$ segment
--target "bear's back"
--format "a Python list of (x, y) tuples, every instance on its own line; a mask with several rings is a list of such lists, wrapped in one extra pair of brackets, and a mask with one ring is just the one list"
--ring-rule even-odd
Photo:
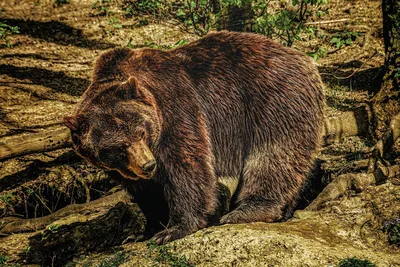
[(308, 57), (299, 52), (276, 43), (262, 36), (246, 33), (217, 32), (209, 35), (197, 41), (171, 51), (190, 79), (192, 90), (196, 92), (196, 97), (208, 127), (216, 161), (222, 163), (223, 169), (216, 171), (226, 175), (223, 170), (239, 170), (238, 166), (242, 166), (241, 160), (248, 153), (266, 144), (284, 149), (290, 146), (308, 146), (310, 151), (314, 151), (318, 145), (324, 109), (324, 97), (320, 77), (313, 61)]

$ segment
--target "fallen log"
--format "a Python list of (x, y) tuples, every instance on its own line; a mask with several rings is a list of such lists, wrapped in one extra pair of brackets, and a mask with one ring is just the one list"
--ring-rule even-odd
[(48, 225), (64, 217), (66, 217), (72, 214), (85, 214), (104, 209), (108, 209), (114, 205), (119, 202), (126, 202), (131, 198), (123, 190), (118, 192), (98, 199), (84, 204), (73, 204), (59, 210), (53, 213), (43, 217), (27, 219), (17, 218), (12, 218), (6, 217), (0, 219), (0, 235), (5, 236), (11, 234), (27, 232), (33, 232), (45, 229), (47, 225)]
[(34, 153), (50, 151), (53, 150), (66, 147), (71, 146), (70, 135), (70, 130), (64, 127), (63, 128), (51, 131), (44, 131), (27, 135), (18, 136), (14, 137), (5, 137), (0, 140), (0, 160), (2, 160), (15, 157)]
[(367, 136), (369, 131), (369, 126), (370, 116), (369, 111), (367, 106), (363, 105), (353, 110), (340, 113), (339, 115), (326, 118), (324, 124), (324, 142), (326, 145), (334, 143), (337, 143), (342, 141), (344, 137), (355, 136)]
[(8, 263), (19, 264), (35, 263), (44, 266), (63, 266), (77, 254), (99, 250), (105, 247), (121, 244), (129, 235), (141, 233), (144, 229), (145, 221), (144, 217), (137, 205), (131, 202), (129, 197), (125, 191), (121, 191), (88, 203), (71, 205), (47, 216), (32, 219), (4, 218), (0, 219), (0, 254), (9, 257)]
[[(70, 132), (68, 128), (64, 127), (60, 129), (48, 131), (42, 131), (38, 133), (28, 134), (21, 136), (4, 137), (0, 139), (0, 160), (36, 153), (44, 152), (71, 146)], [(366, 106), (361, 106), (351, 111), (343, 112), (336, 116), (330, 117), (325, 120), (324, 127), (324, 143), (329, 144), (339, 142), (345, 137), (352, 136), (365, 136), (368, 134), (369, 126), (369, 113)]]

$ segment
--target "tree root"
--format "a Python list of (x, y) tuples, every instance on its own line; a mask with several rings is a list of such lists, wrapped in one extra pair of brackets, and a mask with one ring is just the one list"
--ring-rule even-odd
[[(395, 165), (391, 166), (384, 158), (387, 153), (392, 150), (395, 142), (400, 136), (400, 113), (398, 113), (392, 120), (387, 130), (381, 139), (371, 148), (366, 150), (364, 153), (371, 154), (368, 160), (368, 169), (367, 173), (349, 173), (343, 174), (334, 179), (331, 183), (329, 183), (319, 195), (306, 209), (309, 210), (317, 210), (322, 207), (324, 203), (332, 200), (344, 194), (347, 190), (352, 189), (358, 191), (362, 191), (367, 186), (381, 183), (400, 174), (400, 169), (399, 165)], [(365, 160), (361, 162), (365, 165)]]
[(397, 113), (392, 119), (387, 130), (383, 135), (381, 140), (379, 140), (371, 150), (372, 155), (370, 158), (368, 165), (368, 173), (374, 172), (378, 165), (382, 165), (387, 166), (389, 165), (384, 158), (387, 154), (389, 152), (393, 149), (393, 146), (398, 138), (400, 137), (400, 113)]
[(351, 189), (359, 192), (363, 190), (370, 185), (379, 184), (384, 182), (388, 179), (392, 178), (400, 174), (400, 165), (394, 165), (389, 167), (380, 167), (376, 169), (373, 173), (351, 173), (343, 174), (334, 179), (331, 183), (329, 183), (313, 202), (305, 210), (317, 210), (321, 208), (327, 202), (335, 199), (344, 194), (346, 191)]

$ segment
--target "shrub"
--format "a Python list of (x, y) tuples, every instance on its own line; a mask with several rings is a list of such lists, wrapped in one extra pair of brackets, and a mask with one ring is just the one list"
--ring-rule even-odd
[(11, 46), (10, 41), (9, 43), (8, 37), (14, 34), (20, 33), (19, 32), (19, 27), (15, 26), (11, 26), (4, 23), (0, 22), (0, 39), (3, 41), (5, 41), (6, 46), (9, 47)]
[(344, 46), (350, 45), (360, 34), (361, 33), (349, 31), (345, 30), (344, 32), (333, 35), (333, 36), (330, 41), (331, 44), (336, 46), (339, 49)]
[[(203, 35), (213, 28), (224, 28), (224, 23), (232, 23), (244, 25), (247, 30), (265, 35), (272, 39), (276, 39), (285, 45), (292, 46), (295, 41), (301, 39), (302, 34), (306, 34), (311, 39), (314, 33), (313, 27), (305, 24), (308, 19), (312, 17), (320, 17), (329, 11), (325, 6), (329, 0), (292, 0), (290, 4), (282, 4), (278, 6), (271, 1), (259, 0), (221, 0), (220, 2), (213, 0), (188, 0), (177, 10), (176, 15), (187, 27), (191, 27), (196, 34)], [(215, 3), (222, 3), (220, 5)]]
[(400, 246), (400, 218), (395, 219), (397, 220), (391, 220), (384, 222), (384, 224), (383, 231), (388, 235), (388, 239), (389, 243), (394, 245), (396, 246)]

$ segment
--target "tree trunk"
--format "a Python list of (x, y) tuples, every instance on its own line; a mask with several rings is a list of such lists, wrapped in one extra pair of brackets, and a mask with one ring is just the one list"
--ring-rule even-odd
[(400, 66), (400, 60), (399, 56), (400, 52), (400, 2), (397, 0), (382, 0), (383, 24), (383, 32), (385, 48), (385, 73), (381, 89), (373, 98), (374, 110), (376, 118), (376, 134), (378, 138), (381, 138), (383, 133), (390, 121), (392, 116), (400, 112), (400, 92), (399, 88)]
[(251, 1), (243, 1), (240, 5), (234, 4), (230, 4), (224, 7), (221, 12), (221, 18), (219, 24), (218, 30), (226, 30), (239, 32), (243, 32), (250, 31), (251, 27), (250, 22), (253, 16), (253, 13), (251, 5)]

